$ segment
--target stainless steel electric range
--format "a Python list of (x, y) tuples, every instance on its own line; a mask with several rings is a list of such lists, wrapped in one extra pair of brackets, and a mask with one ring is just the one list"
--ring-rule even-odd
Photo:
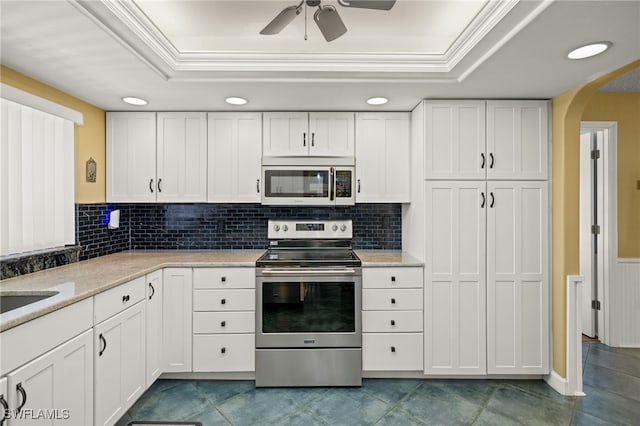
[(361, 349), (362, 345), (361, 320), (362, 277), (360, 260), (351, 248), (352, 220), (268, 220), (270, 248), (256, 263), (256, 387), (287, 386), (360, 386), (362, 378)]

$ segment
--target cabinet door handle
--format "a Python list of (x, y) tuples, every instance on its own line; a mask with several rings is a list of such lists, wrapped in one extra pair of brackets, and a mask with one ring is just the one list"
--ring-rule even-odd
[(157, 184), (158, 192), (162, 192), (161, 186), (162, 178), (159, 178)]
[(152, 193), (154, 192), (153, 187), (153, 179), (150, 179), (149, 186), (150, 192)]
[(493, 192), (490, 193), (491, 200), (490, 204), (490, 208), (493, 208), (494, 206), (495, 199), (494, 196)]
[(224, 305), (226, 304), (226, 299), (221, 299), (221, 304)]
[(391, 298), (391, 304), (396, 304), (396, 299), (395, 298)]
[(490, 163), (489, 168), (493, 168), (494, 166), (494, 158), (493, 153), (490, 153), (489, 155), (490, 159)]
[(0, 406), (1, 404), (3, 409), (2, 412), (2, 418), (0, 418), (0, 426), (4, 424), (4, 421), (8, 418), (9, 412), (9, 407), (7, 401), (5, 400), (4, 395), (0, 395)]
[(226, 353), (226, 349), (227, 348), (223, 347), (221, 349), (221, 354), (225, 354)]
[(395, 276), (391, 276), (391, 282), (396, 282), (396, 277)]
[(481, 161), (482, 159), (481, 168), (483, 169), (485, 168), (486, 158), (484, 153), (481, 153)]
[(149, 300), (151, 300), (155, 293), (155, 289), (151, 282), (148, 283), (150, 284), (148, 284), (151, 289), (152, 292), (151, 293), (149, 297)]
[(226, 282), (226, 276), (222, 276), (221, 278), (221, 282)]
[(316, 133), (312, 132), (311, 137), (311, 146), (313, 147), (315, 146), (314, 144), (315, 134)]
[(226, 321), (221, 321), (221, 327), (225, 327), (226, 325)]
[(257, 193), (260, 193), (260, 179), (257, 179), (256, 187), (257, 191)]
[(390, 322), (391, 326), (395, 326), (396, 324), (395, 320), (391, 320)]
[(102, 333), (99, 335), (99, 339), (103, 346), (102, 347), (99, 352), (99, 356), (102, 356), (105, 351), (107, 346), (107, 342)]
[(359, 178), (357, 181), (357, 192), (360, 193), (361, 191), (361, 181)]
[(481, 208), (484, 208), (485, 207), (486, 199), (484, 192), (481, 193), (482, 200), (481, 204)]
[(21, 397), (22, 397), (22, 401), (15, 411), (18, 413), (20, 413), (22, 409), (25, 405), (27, 401), (27, 394), (21, 383), (17, 383), (16, 388), (17, 392), (20, 393)]
[(303, 132), (303, 146), (307, 147), (306, 146), (306, 132)]
[(395, 353), (396, 351), (396, 350), (395, 346), (391, 346), (391, 348), (390, 348), (392, 353)]

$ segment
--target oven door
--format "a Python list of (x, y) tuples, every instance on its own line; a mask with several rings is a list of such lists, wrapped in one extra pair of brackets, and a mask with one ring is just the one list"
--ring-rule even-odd
[(361, 273), (359, 268), (340, 268), (332, 269), (316, 268), (292, 269), (264, 268), (258, 270), (256, 281), (256, 348), (360, 348), (362, 343), (361, 330)]

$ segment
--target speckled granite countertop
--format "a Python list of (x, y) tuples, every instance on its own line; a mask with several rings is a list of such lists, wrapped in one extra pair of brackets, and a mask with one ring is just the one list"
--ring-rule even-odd
[[(67, 265), (0, 281), (0, 294), (6, 294), (37, 291), (59, 291), (56, 295), (0, 315), (0, 332), (4, 331), (134, 279), (161, 268), (172, 267), (255, 267), (255, 262), (265, 250), (251, 250), (249, 251), (143, 251), (123, 252)], [(361, 258), (364, 267), (423, 266), (422, 262), (401, 251), (365, 250), (356, 250), (357, 255)]]
[(58, 291), (58, 294), (43, 300), (5, 313), (0, 315), (0, 332), (1, 332), (119, 285), (164, 267), (255, 267), (255, 262), (265, 250), (253, 250), (249, 251), (155, 251), (123, 252), (33, 273), (0, 281), (0, 292), (5, 294), (28, 291)]

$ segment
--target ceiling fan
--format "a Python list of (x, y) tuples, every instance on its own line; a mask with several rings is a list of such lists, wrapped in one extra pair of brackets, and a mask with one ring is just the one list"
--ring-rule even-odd
[[(303, 6), (318, 7), (313, 18), (328, 43), (347, 33), (347, 29), (340, 17), (336, 8), (331, 5), (322, 5), (320, 0), (303, 0), (296, 6), (289, 6), (284, 9), (266, 26), (260, 32), (260, 34), (267, 35), (277, 34), (289, 24), (302, 12)], [(339, 5), (347, 7), (382, 10), (390, 10), (394, 5), (397, 0), (337, 0)], [(305, 40), (306, 38), (306, 25), (305, 27)]]

